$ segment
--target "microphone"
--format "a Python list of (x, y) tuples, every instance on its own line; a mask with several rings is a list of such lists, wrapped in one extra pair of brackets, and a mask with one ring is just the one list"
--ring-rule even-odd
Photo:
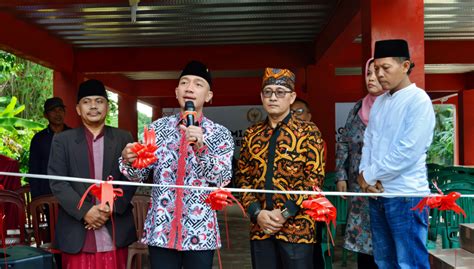
[(186, 101), (185, 104), (185, 109), (184, 107), (185, 112), (184, 115), (185, 113), (187, 124), (186, 122), (186, 127), (188, 127), (192, 125), (196, 125), (195, 122), (195, 116), (196, 114), (194, 104), (192, 101)]

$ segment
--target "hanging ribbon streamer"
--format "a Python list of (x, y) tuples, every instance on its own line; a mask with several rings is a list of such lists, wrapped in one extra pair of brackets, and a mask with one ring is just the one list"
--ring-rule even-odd
[[(322, 194), (317, 195), (313, 196), (303, 202), (301, 206), (304, 209), (306, 209), (306, 213), (317, 222), (325, 222), (327, 227), (328, 239), (327, 245), (329, 245), (329, 238), (333, 246), (335, 246), (334, 240), (329, 225), (332, 221), (333, 227), (336, 227), (337, 210), (327, 198)], [(322, 191), (318, 188), (313, 188), (314, 191)]]
[(113, 212), (113, 208), (115, 199), (123, 196), (123, 190), (119, 188), (113, 188), (112, 182), (114, 177), (108, 176), (107, 181), (103, 181), (100, 185), (95, 184), (91, 185), (84, 193), (78, 205), (79, 210), (81, 208), (85, 199), (89, 193), (100, 201), (100, 207), (103, 208), (107, 205), (109, 207), (111, 212)]
[[(227, 190), (223, 189), (219, 189), (210, 193), (204, 202), (210, 205), (211, 209), (216, 210), (224, 210), (224, 218), (226, 230), (226, 237), (227, 247), (230, 248), (230, 240), (227, 217), (227, 211), (225, 210), (227, 206), (232, 206), (234, 201), (238, 205), (242, 212), (244, 217), (247, 216), (243, 207), (235, 197)], [(221, 250), (217, 249), (218, 256), (219, 268), (222, 268), (222, 264), (221, 260), (220, 251)], [(215, 232), (218, 233), (217, 229), (217, 225), (214, 225)]]
[(460, 206), (456, 204), (456, 200), (461, 197), (461, 194), (457, 192), (452, 192), (446, 195), (440, 190), (434, 181), (433, 184), (439, 193), (441, 195), (433, 196), (429, 196), (422, 199), (412, 210), (419, 210), (421, 213), (427, 205), (430, 209), (436, 208), (441, 211), (448, 210), (452, 210), (458, 214), (463, 214), (464, 217), (466, 217), (466, 213)]
[(132, 147), (132, 151), (137, 154), (137, 157), (132, 164), (133, 167), (140, 169), (145, 168), (157, 161), (157, 157), (155, 155), (155, 151), (157, 150), (156, 141), (156, 132), (152, 129), (149, 131), (145, 125), (144, 130), (144, 139), (143, 144), (137, 143)]
[(231, 206), (233, 205), (233, 201), (239, 206), (244, 215), (245, 216), (246, 216), (245, 211), (243, 207), (236, 198), (232, 195), (230, 191), (223, 189), (218, 189), (209, 194), (210, 195), (206, 198), (205, 202), (210, 205), (213, 210), (222, 210), (226, 208), (227, 206)]
[(112, 182), (114, 177), (108, 176), (107, 180), (102, 182), (99, 184), (94, 184), (89, 187), (84, 193), (78, 205), (78, 209), (80, 209), (84, 203), (85, 199), (89, 193), (100, 201), (100, 208), (104, 208), (108, 205), (110, 212), (110, 217), (112, 225), (112, 236), (114, 256), (114, 260), (117, 261), (116, 252), (115, 229), (113, 214), (114, 203), (115, 199), (123, 196), (123, 190), (120, 188), (113, 188)]

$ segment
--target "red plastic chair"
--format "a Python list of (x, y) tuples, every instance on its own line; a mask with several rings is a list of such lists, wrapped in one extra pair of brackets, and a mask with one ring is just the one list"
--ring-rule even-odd
[(54, 248), (53, 249), (53, 244), (55, 236), (55, 228), (57, 221), (59, 203), (57, 199), (52, 195), (45, 195), (34, 198), (31, 202), (30, 205), (30, 211), (32, 215), (32, 224), (34, 232), (34, 236), (37, 247), (44, 249), (52, 253), (60, 253), (60, 251)]
[[(137, 232), (137, 238), (140, 239), (143, 235), (143, 231), (144, 223), (150, 204), (150, 195), (144, 195), (136, 194), (132, 199), (133, 211), (134, 219)], [(148, 246), (138, 241), (132, 243), (128, 248), (127, 269), (136, 268), (142, 268), (142, 255), (148, 255)], [(134, 258), (136, 259), (134, 264)]]
[(4, 190), (0, 190), (0, 211), (2, 214), (1, 218), (5, 218), (1, 220), (3, 225), (10, 216), (4, 215), (5, 209), (4, 211), (6, 205), (12, 205), (16, 207), (18, 212), (16, 216), (18, 225), (17, 230), (19, 230), (19, 234), (14, 236), (7, 235), (7, 227), (2, 225), (2, 231), (0, 231), (2, 234), (1, 238), (5, 238), (5, 242), (1, 242), (7, 246), (16, 245), (21, 245), (25, 244), (25, 208), (23, 199), (21, 198), (19, 194), (13, 191)]

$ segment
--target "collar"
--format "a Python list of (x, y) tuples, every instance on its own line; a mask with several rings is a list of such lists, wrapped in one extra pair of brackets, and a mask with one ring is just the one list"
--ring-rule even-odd
[(104, 136), (105, 132), (105, 124), (98, 136), (94, 138), (94, 135), (89, 131), (87, 127), (84, 127), (86, 139), (90, 139), (92, 141), (97, 141), (95, 140), (99, 139)]
[[(281, 121), (277, 123), (276, 127), (274, 129), (276, 129), (280, 128), (283, 124), (288, 125), (289, 122), (292, 118), (291, 112), (289, 112), (287, 116)], [(267, 117), (265, 123), (266, 124), (268, 128), (273, 129), (272, 127), (271, 127), (268, 116)]]

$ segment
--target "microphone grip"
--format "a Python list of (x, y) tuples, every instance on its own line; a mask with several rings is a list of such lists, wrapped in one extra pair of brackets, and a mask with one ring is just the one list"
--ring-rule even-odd
[(192, 114), (188, 114), (186, 120), (186, 127), (188, 127), (192, 125), (195, 125), (194, 116)]

